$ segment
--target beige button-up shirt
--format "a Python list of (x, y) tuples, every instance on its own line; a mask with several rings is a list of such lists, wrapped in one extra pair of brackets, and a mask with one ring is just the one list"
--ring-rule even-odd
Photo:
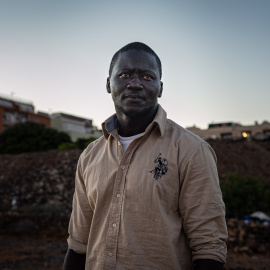
[(193, 261), (199, 259), (213, 259), (224, 263), (226, 258), (226, 244), (227, 232), (225, 220), (225, 211), (219, 184), (215, 154), (211, 147), (202, 139), (166, 118), (166, 112), (159, 106), (156, 117), (148, 127), (143, 135), (133, 141), (124, 153), (120, 143), (117, 130), (117, 120), (115, 115), (109, 118), (103, 125), (104, 136), (90, 144), (80, 157), (77, 168), (72, 212), (69, 227), (69, 235), (68, 242), (69, 248), (79, 253), (86, 253), (86, 269), (97, 270), (105, 269), (110, 270), (148, 270), (153, 269), (168, 270), (193, 269)]

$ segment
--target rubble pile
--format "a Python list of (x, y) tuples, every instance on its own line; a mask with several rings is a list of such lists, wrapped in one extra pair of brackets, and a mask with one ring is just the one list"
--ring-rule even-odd
[(69, 221), (69, 217), (67, 215), (63, 214), (41, 213), (43, 214), (29, 214), (13, 212), (8, 213), (0, 213), (0, 234), (5, 235), (26, 236), (24, 235), (31, 236), (42, 237), (47, 238), (52, 237), (63, 238), (63, 239), (67, 238), (67, 230)]
[(229, 173), (233, 173), (235, 172), (241, 177), (258, 177), (268, 179), (270, 178), (270, 141), (225, 141), (211, 140), (207, 142), (211, 145), (215, 152), (218, 160), (217, 165), (220, 179), (225, 179)]
[[(52, 150), (52, 151), (14, 155), (0, 155), (0, 211), (19, 210), (34, 212), (45, 212), (70, 213), (72, 197), (74, 190), (74, 179), (77, 161), (82, 150), (70, 150), (62, 151)], [(209, 141), (210, 145), (214, 148), (218, 159), (218, 167), (219, 175), (221, 179), (225, 178), (230, 172), (237, 172), (240, 177), (245, 176), (251, 176), (270, 179), (270, 141), (262, 142), (247, 141), (241, 142), (217, 141)]]
[(74, 189), (74, 179), (77, 162), (81, 152), (80, 150), (64, 151), (59, 151), (53, 150), (53, 151), (15, 155), (0, 155), (0, 183), (1, 187), (0, 192), (0, 210), (5, 211), (13, 211), (28, 213), (37, 213), (46, 212), (58, 214), (62, 213), (69, 214), (71, 210), (71, 206)]
[(229, 237), (227, 243), (228, 249), (234, 252), (234, 253), (251, 255), (256, 254), (270, 254), (270, 225), (264, 225), (259, 223), (251, 222), (246, 223), (242, 220), (234, 219), (228, 219), (227, 221), (228, 233)]

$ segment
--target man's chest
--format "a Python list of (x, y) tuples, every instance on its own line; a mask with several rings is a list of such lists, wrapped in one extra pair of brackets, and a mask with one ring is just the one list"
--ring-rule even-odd
[(96, 154), (88, 164), (84, 172), (84, 176), (87, 194), (91, 206), (93, 210), (101, 204), (108, 205), (112, 203), (121, 201), (121, 208), (126, 211), (131, 213), (139, 213), (147, 218), (157, 211), (160, 213), (165, 212), (177, 211), (180, 188), (179, 180), (178, 151), (174, 148), (157, 142), (149, 145), (146, 143), (138, 145), (131, 145), (128, 150), (124, 153), (118, 147), (118, 145), (109, 147), (102, 153)]

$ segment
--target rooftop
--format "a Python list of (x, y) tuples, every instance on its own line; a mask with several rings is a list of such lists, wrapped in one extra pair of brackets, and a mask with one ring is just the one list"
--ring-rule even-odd
[(57, 112), (58, 113), (53, 113), (51, 114), (52, 118), (56, 118), (61, 117), (70, 119), (83, 122), (88, 121), (92, 121), (92, 119), (88, 119), (81, 117), (68, 114), (67, 113)]

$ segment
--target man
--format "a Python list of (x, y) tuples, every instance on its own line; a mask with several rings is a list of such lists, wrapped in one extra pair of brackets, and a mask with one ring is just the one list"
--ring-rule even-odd
[(225, 242), (227, 235), (224, 206), (220, 189), (216, 165), (216, 158), (212, 149), (206, 142), (167, 118), (166, 113), (158, 103), (158, 98), (162, 97), (163, 85), (161, 78), (162, 73), (160, 60), (153, 50), (143, 43), (135, 42), (127, 45), (118, 51), (112, 59), (107, 82), (107, 91), (111, 94), (115, 106), (116, 114), (107, 119), (102, 125), (104, 136), (89, 145), (79, 158), (76, 176), (73, 209), (69, 226), (68, 250), (64, 264), (64, 270), (74, 269), (113, 270), (190, 269), (202, 270), (221, 269), (226, 257), (226, 247)]

